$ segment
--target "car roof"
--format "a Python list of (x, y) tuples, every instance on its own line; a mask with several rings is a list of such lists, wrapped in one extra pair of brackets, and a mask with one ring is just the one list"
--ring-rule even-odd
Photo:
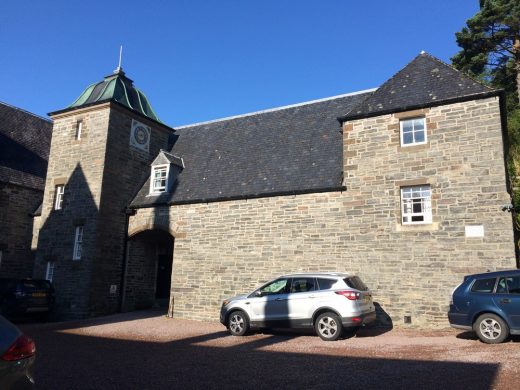
[(478, 274), (468, 275), (476, 278), (479, 277), (492, 277), (505, 276), (520, 275), (520, 271), (519, 269), (516, 269), (512, 270), (505, 270), (490, 272), (480, 273)]
[(354, 276), (354, 275), (348, 273), (330, 272), (299, 272), (301, 273), (297, 273), (281, 275), (280, 277), (329, 277), (342, 278)]

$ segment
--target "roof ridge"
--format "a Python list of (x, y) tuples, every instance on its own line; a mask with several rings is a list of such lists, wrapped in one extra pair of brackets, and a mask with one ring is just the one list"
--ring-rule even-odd
[(216, 119), (207, 121), (197, 122), (196, 123), (172, 127), (176, 130), (181, 129), (208, 124), (231, 120), (246, 117), (253, 116), (266, 113), (279, 111), (292, 108), (308, 105), (316, 103), (328, 101), (350, 96), (354, 96), (375, 91), (379, 88), (371, 88), (367, 89), (358, 91), (334, 96), (330, 97), (312, 100), (294, 104), (256, 111), (253, 112), (226, 117)]
[(50, 123), (54, 123), (53, 122), (52, 120), (26, 110), (16, 106), (0, 101), (0, 104), (6, 106), (33, 116), (43, 120)]

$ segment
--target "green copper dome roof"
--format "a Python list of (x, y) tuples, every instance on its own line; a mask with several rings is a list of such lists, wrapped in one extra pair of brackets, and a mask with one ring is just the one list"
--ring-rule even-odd
[(99, 102), (113, 100), (137, 112), (158, 122), (161, 122), (155, 113), (144, 93), (135, 87), (132, 80), (126, 77), (121, 68), (117, 68), (114, 74), (105, 77), (102, 81), (93, 84), (86, 88), (84, 92), (67, 108), (75, 108)]

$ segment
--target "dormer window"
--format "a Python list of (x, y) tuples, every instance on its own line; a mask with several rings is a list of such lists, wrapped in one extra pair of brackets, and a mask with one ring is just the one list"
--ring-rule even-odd
[(169, 165), (160, 165), (152, 167), (152, 176), (150, 192), (155, 193), (166, 192), (168, 188), (168, 183)]
[(184, 167), (184, 163), (183, 159), (176, 156), (161, 149), (158, 155), (151, 165), (151, 174), (149, 194), (152, 195), (156, 195), (167, 192), (171, 192), (175, 187), (179, 173)]

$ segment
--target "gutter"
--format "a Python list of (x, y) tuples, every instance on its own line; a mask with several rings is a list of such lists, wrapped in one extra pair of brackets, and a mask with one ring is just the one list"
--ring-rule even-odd
[(293, 196), (307, 194), (331, 192), (342, 192), (347, 190), (346, 186), (340, 186), (336, 187), (331, 187), (318, 189), (285, 191), (276, 192), (260, 194), (230, 196), (226, 197), (206, 198), (197, 198), (188, 200), (172, 201), (168, 201), (145, 204), (130, 205), (129, 209), (135, 210), (138, 209), (155, 207), (161, 205), (167, 205), (169, 206), (194, 204), (219, 202), (241, 200), (264, 198), (282, 196)]

